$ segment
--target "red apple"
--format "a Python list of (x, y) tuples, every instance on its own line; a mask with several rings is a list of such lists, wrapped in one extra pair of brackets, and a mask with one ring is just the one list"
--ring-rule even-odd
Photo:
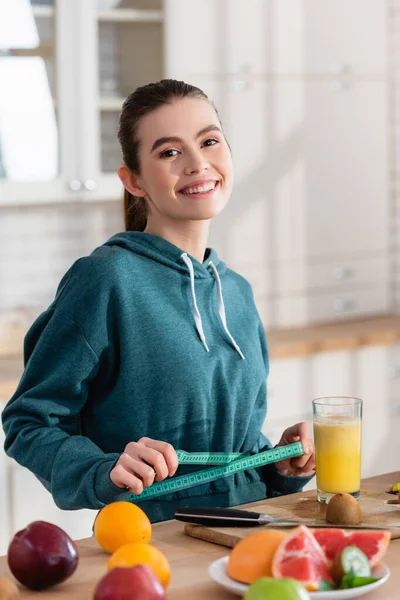
[(98, 583), (95, 589), (93, 600), (165, 600), (164, 589), (159, 579), (147, 564), (141, 564), (131, 567), (115, 567), (104, 576)]
[(8, 548), (8, 564), (13, 575), (20, 583), (33, 590), (40, 590), (62, 582), (72, 575), (78, 565), (78, 553), (74, 543), (65, 531), (50, 523), (42, 521), (34, 521), (24, 529), (15, 534)]

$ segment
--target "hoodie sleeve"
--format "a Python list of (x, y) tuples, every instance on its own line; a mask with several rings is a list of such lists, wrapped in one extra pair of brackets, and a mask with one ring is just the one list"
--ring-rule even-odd
[(99, 370), (99, 361), (78, 324), (58, 310), (48, 309), (32, 326), (25, 339), (25, 369), (17, 390), (6, 406), (2, 414), (3, 427), (6, 435), (5, 450), (8, 455), (33, 472), (51, 493), (57, 505), (62, 509), (99, 508), (112, 501), (123, 491), (111, 482), (109, 475), (119, 456), (115, 453), (105, 453), (88, 438), (81, 435), (79, 415), (87, 399), (89, 384)]

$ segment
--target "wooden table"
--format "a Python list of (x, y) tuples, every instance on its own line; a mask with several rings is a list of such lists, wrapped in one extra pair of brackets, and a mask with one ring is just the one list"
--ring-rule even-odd
[[(172, 578), (167, 595), (168, 600), (233, 600), (235, 596), (218, 587), (208, 576), (208, 567), (211, 562), (229, 553), (229, 549), (188, 537), (183, 532), (183, 524), (175, 520), (153, 525), (152, 543), (165, 553), (172, 567)], [(21, 597), (25, 599), (78, 600), (91, 600), (96, 582), (106, 573), (106, 565), (109, 555), (102, 551), (94, 538), (77, 541), (80, 557), (78, 569), (72, 577), (61, 585), (42, 592), (32, 592), (28, 590), (21, 590)], [(384, 560), (391, 570), (391, 577), (381, 588), (367, 596), (368, 600), (398, 600), (400, 587), (400, 539), (392, 540)], [(362, 489), (371, 489), (384, 488), (391, 484), (400, 480), (400, 472), (378, 476), (363, 480)], [(0, 576), (10, 576), (7, 564), (6, 557), (0, 557)], [(293, 495), (295, 496), (310, 497), (315, 496), (315, 490)], [(271, 505), (279, 504), (279, 497), (268, 501)], [(253, 504), (249, 504), (245, 507), (250, 509)]]

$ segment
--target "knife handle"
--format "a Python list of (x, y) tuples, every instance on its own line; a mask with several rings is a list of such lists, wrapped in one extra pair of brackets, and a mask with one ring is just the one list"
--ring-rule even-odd
[(260, 525), (260, 513), (237, 509), (225, 508), (206, 508), (184, 507), (177, 507), (175, 514), (175, 519), (181, 521), (198, 524), (206, 526), (227, 527), (248, 527)]

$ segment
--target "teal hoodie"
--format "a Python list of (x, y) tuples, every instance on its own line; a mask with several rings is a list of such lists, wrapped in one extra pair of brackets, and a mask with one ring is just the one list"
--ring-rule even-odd
[[(6, 453), (32, 471), (51, 493), (57, 505), (62, 509), (100, 508), (113, 501), (124, 499), (131, 493), (114, 486), (109, 473), (128, 443), (144, 436), (169, 442), (177, 449), (193, 452), (238, 452), (255, 454), (271, 446), (261, 432), (266, 414), (266, 381), (269, 365), (264, 329), (255, 306), (251, 287), (247, 281), (220, 261), (214, 249), (207, 249), (203, 264), (162, 238), (142, 232), (124, 232), (114, 236), (90, 255), (76, 261), (61, 281), (54, 302), (38, 318), (26, 335), (24, 347), (25, 369), (17, 390), (2, 413)], [(272, 465), (244, 472), (140, 503), (152, 522), (173, 518), (176, 506), (231, 506), (300, 490), (310, 478), (283, 476)], [(205, 467), (181, 464), (174, 476), (179, 476)]]

